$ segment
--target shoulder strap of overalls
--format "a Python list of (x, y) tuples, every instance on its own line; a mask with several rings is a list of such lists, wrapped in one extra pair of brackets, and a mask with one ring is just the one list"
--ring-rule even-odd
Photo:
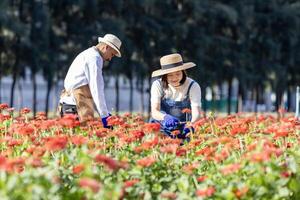
[(189, 86), (188, 88), (186, 97), (189, 98), (189, 96), (190, 90), (195, 81), (192, 81)]
[(162, 81), (159, 79), (158, 78), (159, 85), (160, 83), (160, 88), (162, 96), (161, 98), (163, 98), (165, 94), (164, 93)]

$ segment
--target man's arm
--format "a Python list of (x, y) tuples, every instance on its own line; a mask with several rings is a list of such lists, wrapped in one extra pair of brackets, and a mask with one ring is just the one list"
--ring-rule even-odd
[(102, 74), (103, 61), (99, 59), (94, 60), (96, 61), (90, 61), (86, 66), (86, 74), (88, 79), (90, 91), (97, 110), (100, 116), (104, 117), (108, 116), (108, 112), (106, 104), (105, 96), (104, 91), (104, 82)]

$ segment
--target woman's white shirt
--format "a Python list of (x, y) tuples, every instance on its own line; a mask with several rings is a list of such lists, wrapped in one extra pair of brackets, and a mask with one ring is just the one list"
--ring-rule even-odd
[[(172, 85), (168, 84), (168, 88), (167, 89), (163, 89), (161, 79), (156, 80), (152, 83), (151, 90), (151, 106), (155, 105), (156, 104), (160, 104), (163, 97), (177, 101), (181, 101), (185, 99), (190, 83), (194, 80), (190, 78), (187, 78), (185, 82), (181, 86), (177, 87), (173, 87)], [(194, 82), (190, 89), (189, 97), (191, 102), (191, 107), (201, 107), (201, 89), (198, 83)]]

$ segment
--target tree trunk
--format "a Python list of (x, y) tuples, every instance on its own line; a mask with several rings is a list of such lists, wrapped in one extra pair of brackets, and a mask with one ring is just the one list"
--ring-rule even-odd
[(58, 91), (59, 85), (59, 80), (57, 80), (54, 85), (53, 96), (53, 103), (52, 107), (54, 111), (56, 111), (58, 106), (58, 104), (57, 99), (59, 102), (58, 98), (60, 97), (60, 91)]
[(257, 113), (258, 111), (259, 97), (259, 87), (258, 83), (255, 87), (255, 105), (254, 110), (255, 108), (254, 112)]
[(5, 102), (2, 102), (2, 71), (1, 69), (3, 68), (2, 63), (2, 58), (1, 60), (2, 55), (1, 54), (3, 53), (0, 53), (0, 104), (1, 102), (3, 103)]
[(216, 104), (217, 106), (216, 93), (213, 87), (211, 87), (212, 94), (211, 103), (211, 110), (214, 111), (218, 108), (217, 107)]
[(230, 115), (231, 111), (231, 97), (232, 91), (231, 93), (232, 89), (232, 78), (229, 78), (228, 81), (228, 90), (227, 105), (227, 114)]
[(2, 77), (0, 73), (0, 103), (5, 103), (3, 102), (2, 101)]
[(17, 73), (14, 69), (13, 76), (13, 81), (11, 86), (10, 97), (10, 107), (13, 107), (14, 105), (14, 92), (16, 84), (17, 78)]
[[(146, 110), (148, 110), (146, 118), (148, 119), (146, 120), (149, 120), (151, 115), (150, 112), (151, 114), (151, 100), (150, 102), (151, 95), (149, 95), (148, 102), (148, 109)], [(149, 87), (147, 92), (150, 94), (151, 82), (151, 76), (149, 76), (148, 81), (148, 85)]]
[(129, 102), (129, 111), (132, 112), (133, 110), (133, 83), (132, 76), (129, 80), (130, 89)]
[(287, 108), (286, 108), (288, 112), (292, 111), (292, 104), (291, 106), (292, 102), (291, 104), (292, 100), (292, 90), (291, 92), (292, 88), (293, 87), (288, 86), (287, 89)]
[(243, 99), (242, 90), (241, 82), (239, 80), (238, 87), (238, 95), (236, 107), (236, 113), (242, 112), (243, 108), (242, 110), (243, 103)]
[(277, 89), (276, 92), (276, 97), (275, 108), (277, 112), (280, 107), (282, 103), (282, 98), (283, 92), (279, 89)]
[(222, 108), (223, 104), (223, 100), (225, 99), (224, 96), (225, 96), (223, 90), (222, 85), (224, 85), (220, 82), (218, 82), (217, 87), (219, 91), (219, 97), (220, 97), (219, 101), (217, 101), (213, 102), (217, 109), (217, 111), (221, 111), (223, 107)]
[(116, 98), (115, 104), (116, 112), (118, 115), (119, 109), (119, 81), (118, 74), (116, 74), (115, 79), (115, 84)]
[(201, 100), (203, 104), (202, 105), (202, 109), (204, 113), (204, 117), (203, 115), (204, 118), (206, 116), (207, 106), (207, 102), (205, 96), (206, 98), (206, 87), (205, 86), (201, 86)]
[(37, 85), (35, 73), (33, 70), (32, 75), (33, 91), (33, 116), (35, 117), (37, 110)]
[(142, 79), (141, 84), (140, 92), (141, 94), (141, 112), (144, 117), (144, 105), (145, 107), (144, 102), (144, 82)]
[(52, 79), (49, 77), (48, 76), (47, 85), (46, 97), (45, 102), (45, 110), (46, 116), (48, 116), (49, 108), (49, 100), (50, 94), (52, 87)]
[(18, 99), (17, 105), (22, 108), (23, 106), (23, 98), (22, 87), (22, 83), (21, 85), (19, 78), (17, 81), (18, 90), (17, 90), (19, 94), (18, 95), (19, 98)]

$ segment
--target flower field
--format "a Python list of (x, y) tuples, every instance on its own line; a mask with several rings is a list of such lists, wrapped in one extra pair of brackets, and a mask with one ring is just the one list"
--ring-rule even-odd
[(62, 119), (47, 119), (43, 113), (39, 113), (35, 119), (29, 119), (28, 114), (30, 110), (25, 108), (20, 111), (20, 116), (12, 117), (12, 109), (5, 104), (0, 104), (0, 141), (0, 199), (73, 199), (105, 199), (109, 200), (120, 199), (292, 199), (300, 199), (300, 155), (299, 144), (300, 124), (292, 117), (281, 116), (277, 118), (265, 115), (250, 116), (242, 115), (232, 115), (220, 118), (209, 116), (198, 121), (195, 126), (195, 133), (190, 135), (190, 142), (182, 144), (181, 140), (168, 138), (159, 132), (159, 125), (146, 123), (141, 116), (127, 113), (121, 116), (114, 116), (109, 119), (109, 124), (113, 126), (113, 130), (103, 128), (100, 121), (91, 121), (83, 126), (76, 121), (74, 116), (68, 116)]

